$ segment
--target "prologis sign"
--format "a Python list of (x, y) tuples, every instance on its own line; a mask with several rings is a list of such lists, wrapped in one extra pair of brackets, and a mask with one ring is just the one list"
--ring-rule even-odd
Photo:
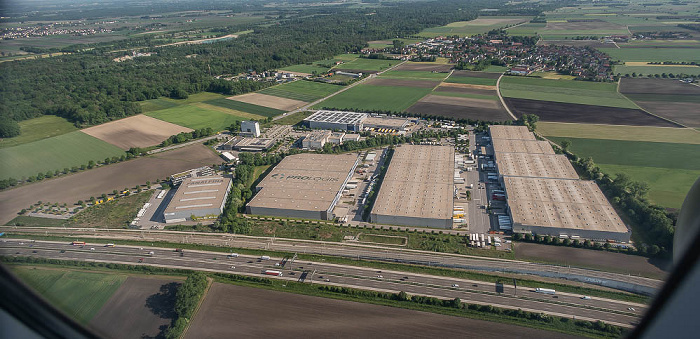
[(338, 178), (326, 177), (315, 176), (295, 175), (286, 175), (283, 173), (276, 173), (271, 176), (271, 178), (282, 180), (288, 180), (311, 181), (317, 181), (336, 182), (340, 180)]

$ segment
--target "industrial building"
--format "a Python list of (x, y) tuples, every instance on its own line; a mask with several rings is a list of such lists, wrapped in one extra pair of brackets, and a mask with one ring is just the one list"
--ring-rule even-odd
[(203, 177), (191, 177), (183, 180), (176, 192), (163, 213), (164, 217), (166, 223), (184, 222), (193, 216), (201, 218), (214, 218), (219, 216), (223, 211), (232, 182), (230, 178), (219, 176), (207, 176)]
[(275, 143), (275, 139), (266, 138), (262, 138), (240, 137), (240, 136), (230, 140), (221, 146), (222, 149), (227, 150), (245, 151), (252, 152), (256, 152), (265, 151), (271, 148)]
[(528, 140), (510, 139), (500, 139), (494, 138), (492, 141), (493, 148), (495, 153), (503, 152), (508, 153), (518, 153), (541, 154), (555, 154), (554, 150), (547, 141)]
[(318, 129), (341, 130), (353, 131), (357, 132), (362, 130), (363, 126), (363, 121), (369, 116), (365, 113), (350, 112), (336, 111), (320, 110), (305, 119), (303, 123), (311, 128)]
[(370, 116), (363, 121), (363, 126), (366, 128), (382, 129), (386, 129), (398, 131), (405, 131), (407, 126), (411, 123), (407, 118), (399, 118), (379, 116)]
[(215, 174), (214, 170), (211, 167), (205, 166), (196, 168), (185, 171), (179, 173), (173, 174), (170, 177), (171, 183), (176, 186), (182, 183), (185, 179), (195, 177), (211, 176)]
[(255, 138), (259, 137), (261, 135), (260, 126), (258, 122), (256, 121), (241, 121), (241, 130), (240, 135), (242, 135)]
[(401, 145), (395, 149), (370, 215), (371, 222), (383, 224), (444, 228), (452, 228), (453, 222), (453, 194), (454, 148), (447, 146)]
[(496, 153), (495, 158), (498, 171), (503, 176), (543, 177), (550, 178), (579, 179), (578, 175), (570, 163), (566, 156), (558, 154), (553, 155), (545, 154), (511, 153)]
[(583, 238), (601, 240), (612, 240), (628, 242), (630, 238), (630, 232), (624, 224), (598, 187), (593, 181), (562, 179), (511, 177), (503, 177), (507, 198), (509, 211), (512, 218), (512, 231), (518, 233), (531, 233), (560, 237)]
[(306, 135), (302, 140), (302, 147), (306, 149), (321, 149), (328, 141), (332, 134), (331, 130), (317, 130), (306, 134)]
[(493, 125), (489, 127), (490, 133), (492, 139), (508, 139), (531, 140), (536, 140), (534, 134), (528, 130), (529, 129), (525, 126), (499, 125)]
[(340, 198), (347, 183), (352, 176), (360, 160), (357, 154), (330, 155), (306, 153), (285, 157), (256, 187), (256, 193), (245, 209), (250, 214), (298, 218), (330, 220), (335, 218), (333, 211)]

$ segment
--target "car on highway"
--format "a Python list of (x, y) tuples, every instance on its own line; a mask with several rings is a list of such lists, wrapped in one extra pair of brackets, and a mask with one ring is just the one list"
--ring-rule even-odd
[(460, 286), (457, 284), (452, 284), (452, 287), (457, 288)]
[(235, 266), (231, 266), (230, 269), (235, 269), (236, 267)]
[(96, 250), (95, 249), (94, 247), (89, 249), (92, 251)]
[(326, 278), (328, 279), (325, 279), (326, 282), (330, 282), (330, 279)]
[(628, 307), (628, 310), (630, 311), (634, 311), (636, 310), (632, 307)]
[(239, 257), (239, 254), (237, 253), (231, 253), (226, 257), (231, 258), (235, 258)]
[(587, 296), (582, 296), (581, 299), (586, 300), (591, 300), (591, 297)]

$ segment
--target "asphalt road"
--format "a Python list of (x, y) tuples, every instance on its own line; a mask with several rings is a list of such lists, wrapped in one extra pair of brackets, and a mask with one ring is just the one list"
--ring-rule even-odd
[(537, 293), (533, 289), (521, 287), (516, 291), (509, 285), (502, 286), (502, 291), (492, 283), (393, 271), (378, 271), (374, 269), (306, 261), (287, 262), (280, 267), (281, 257), (263, 261), (257, 257), (242, 255), (232, 258), (226, 254), (211, 252), (186, 250), (181, 253), (172, 249), (129, 246), (106, 247), (102, 244), (90, 244), (83, 246), (73, 246), (66, 242), (59, 242), (16, 240), (4, 240), (0, 245), (0, 255), (11, 255), (34, 256), (57, 259), (136, 264), (225, 272), (247, 275), (262, 276), (265, 269), (283, 270), (283, 277), (270, 277), (297, 281), (304, 271), (308, 273), (305, 282), (335, 285), (395, 292), (402, 291), (412, 294), (433, 296), (441, 298), (459, 298), (466, 302), (535, 311), (586, 320), (602, 320), (615, 325), (630, 327), (637, 322), (646, 309), (646, 305), (594, 297), (589, 300), (581, 299), (581, 295), (558, 292), (555, 296)]
[(227, 234), (184, 232), (157, 230), (153, 231), (139, 230), (91, 229), (42, 227), (22, 227), (0, 226), (0, 232), (11, 234), (31, 234), (75, 237), (78, 241), (82, 237), (147, 241), (164, 241), (174, 243), (182, 243), (201, 244), (236, 248), (257, 249), (294, 253), (313, 254), (414, 264), (426, 266), (449, 267), (497, 273), (501, 272), (520, 273), (551, 277), (566, 275), (578, 275), (585, 278), (585, 282), (599, 285), (601, 280), (612, 280), (657, 289), (663, 284), (660, 280), (583, 268), (569, 267), (523, 261), (451, 254), (351, 243), (340, 243), (304, 240), (246, 236)]

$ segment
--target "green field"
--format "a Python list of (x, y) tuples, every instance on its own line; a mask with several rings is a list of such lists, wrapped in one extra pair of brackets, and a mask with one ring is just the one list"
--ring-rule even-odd
[(70, 222), (73, 226), (98, 228), (126, 228), (132, 220), (136, 217), (139, 210), (150, 198), (154, 191), (147, 190), (139, 193), (124, 197), (120, 197), (114, 200), (95, 206), (91, 206), (75, 215)]
[(470, 36), (485, 33), (491, 30), (513, 25), (517, 23), (529, 21), (532, 17), (500, 16), (485, 16), (476, 20), (455, 22), (442, 26), (429, 28), (425, 29), (418, 34), (418, 36), (428, 38), (440, 36), (451, 36), (455, 35), (462, 36)]
[(267, 88), (259, 92), (259, 93), (308, 102), (312, 102), (327, 96), (340, 90), (344, 87), (342, 86), (310, 81), (300, 80)]
[(19, 122), (21, 133), (19, 136), (11, 138), (0, 139), (0, 148), (10, 147), (28, 143), (35, 141), (52, 137), (78, 130), (75, 126), (62, 117), (47, 115), (44, 116)]
[(489, 100), (499, 101), (499, 99), (497, 95), (487, 95), (467, 93), (453, 92), (434, 91), (430, 94), (433, 95), (452, 97), (458, 97)]
[(204, 101), (204, 103), (229, 109), (243, 112), (265, 117), (272, 117), (284, 113), (284, 111), (280, 110), (257, 105), (247, 103), (223, 98), (215, 99)]
[(497, 82), (497, 79), (481, 78), (474, 77), (456, 76), (452, 75), (444, 81), (450, 83), (470, 84), (475, 85), (492, 86), (496, 86)]
[(290, 115), (284, 117), (273, 121), (269, 123), (265, 124), (266, 126), (271, 125), (295, 125), (299, 123), (304, 119), (312, 115), (314, 113), (309, 111), (303, 111), (305, 112), (300, 112)]
[(431, 88), (400, 87), (396, 87), (365, 85), (359, 85), (334, 96), (314, 106), (316, 108), (328, 107), (342, 109), (373, 110), (403, 111), (409, 107), (424, 96), (431, 92)]
[(507, 31), (509, 35), (514, 36), (532, 36), (537, 35), (537, 32), (542, 30), (547, 25), (544, 23), (527, 23), (514, 27), (508, 28)]
[(606, 125), (571, 123), (543, 122), (537, 122), (537, 132), (548, 137), (561, 137), (591, 139), (623, 140), (689, 144), (700, 144), (700, 133), (692, 129), (682, 128), (672, 128), (640, 126)]
[(430, 80), (438, 80), (442, 81), (450, 74), (446, 73), (435, 73), (427, 71), (408, 71), (392, 70), (382, 74), (381, 77), (386, 78), (407, 79)]
[(508, 70), (508, 67), (504, 66), (493, 65), (489, 65), (483, 71), (483, 72), (494, 73), (502, 73)]
[(83, 324), (87, 324), (97, 313), (128, 277), (124, 274), (112, 274), (50, 269), (29, 267), (23, 266), (19, 267), (15, 266), (11, 268), (17, 276), (44, 297), (53, 305)]
[(205, 109), (191, 105), (183, 105), (172, 108), (146, 113), (148, 116), (182, 126), (194, 129), (200, 129), (209, 127), (216, 131), (220, 131), (226, 129), (236, 121), (245, 120), (245, 118), (213, 110)]
[(281, 70), (292, 72), (296, 72), (312, 74), (314, 73), (319, 74), (329, 71), (329, 68), (320, 66), (315, 64), (299, 64), (297, 65), (293, 65), (281, 68)]
[(654, 202), (664, 207), (679, 208), (687, 192), (700, 175), (700, 144), (692, 144), (638, 141), (593, 139), (562, 137), (548, 137), (559, 144), (563, 140), (571, 141), (571, 151), (582, 157), (592, 157), (594, 161), (606, 173), (613, 175), (617, 173), (627, 173), (633, 180), (646, 181), (650, 187), (649, 196)]
[(555, 80), (527, 77), (519, 77), (509, 76), (502, 79), (500, 86), (501, 94), (506, 97), (548, 101), (581, 104), (628, 108), (637, 108), (632, 102), (617, 92), (617, 85), (613, 83), (590, 82), (567, 80)]
[(680, 62), (684, 61), (689, 62), (694, 61), (700, 63), (700, 48), (623, 48), (619, 49), (615, 48), (600, 48), (600, 50), (608, 54), (613, 60), (617, 59), (627, 62), (652, 62), (675, 61)]
[(615, 74), (619, 74), (623, 76), (627, 74), (631, 75), (633, 73), (648, 75), (649, 74), (660, 74), (664, 73), (696, 75), (700, 75), (700, 67), (696, 66), (657, 66), (653, 65), (647, 66), (635, 66), (617, 65), (612, 67)]
[(339, 69), (360, 70), (365, 71), (381, 71), (402, 62), (401, 60), (384, 60), (376, 59), (358, 58), (351, 61), (346, 62), (336, 67)]
[(187, 99), (172, 99), (163, 97), (156, 99), (147, 100), (140, 103), (142, 108), (143, 113), (170, 108), (183, 105), (211, 100), (221, 98), (227, 98), (224, 95), (215, 93), (207, 92), (202, 92), (190, 95)]
[(69, 133), (17, 146), (0, 149), (0, 178), (7, 178), (11, 177), (18, 179), (35, 175), (41, 172), (60, 170), (74, 166), (87, 165), (90, 160), (101, 161), (108, 157), (125, 155), (125, 152), (117, 147), (79, 131)]

